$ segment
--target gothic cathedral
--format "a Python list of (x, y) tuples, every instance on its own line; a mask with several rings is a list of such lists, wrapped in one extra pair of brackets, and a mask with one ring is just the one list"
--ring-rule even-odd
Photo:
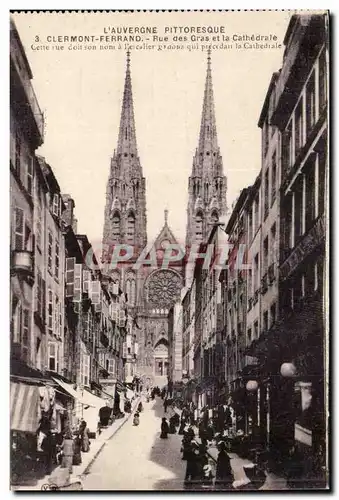
[[(146, 385), (156, 385), (163, 386), (167, 384), (168, 348), (168, 323), (167, 319), (169, 310), (180, 298), (181, 291), (185, 283), (185, 271), (183, 262), (174, 262), (166, 269), (161, 268), (163, 256), (167, 246), (178, 243), (168, 224), (168, 213), (166, 209), (164, 224), (154, 243), (148, 245), (147, 238), (146, 195), (146, 182), (138, 154), (134, 114), (130, 62), (130, 56), (127, 52), (127, 63), (117, 148), (111, 157), (110, 171), (107, 185), (103, 237), (103, 255), (107, 255), (104, 250), (113, 248), (117, 245), (130, 245), (133, 249), (133, 256), (113, 270), (111, 266), (104, 267), (112, 282), (117, 284), (126, 297), (129, 316), (134, 318), (133, 334), (139, 345), (137, 365), (134, 373), (126, 373), (126, 382), (136, 375), (141, 377)], [(226, 212), (226, 178), (223, 174), (222, 160), (217, 141), (210, 57), (209, 53), (199, 144), (194, 157), (192, 173), (189, 179), (189, 191), (187, 233), (186, 244), (190, 246), (204, 240), (213, 223)], [(142, 254), (149, 260), (150, 265), (134, 265)]]

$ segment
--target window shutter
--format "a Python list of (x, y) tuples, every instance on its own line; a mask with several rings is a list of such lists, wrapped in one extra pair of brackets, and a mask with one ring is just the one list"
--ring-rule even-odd
[(123, 344), (122, 356), (123, 358), (127, 358), (127, 346), (125, 341)]
[(45, 280), (41, 279), (42, 291), (42, 300), (41, 309), (43, 322), (45, 325), (46, 315), (46, 285)]
[(120, 327), (124, 327), (125, 326), (125, 322), (126, 318), (125, 315), (125, 311), (122, 309), (120, 309), (119, 314), (119, 325)]
[(27, 190), (30, 195), (32, 195), (33, 189), (33, 158), (31, 155), (27, 154), (26, 158), (27, 172)]
[(21, 208), (17, 207), (16, 206), (15, 213), (15, 250), (23, 250), (24, 248), (24, 212)]
[(112, 321), (116, 323), (118, 322), (118, 304), (116, 303), (112, 303)]
[(84, 270), (83, 273), (83, 292), (85, 293), (89, 293), (89, 284), (91, 280), (91, 272), (87, 270)]
[(56, 192), (53, 196), (53, 206), (52, 211), (53, 209), (53, 214), (58, 217), (59, 215), (59, 196)]
[(89, 293), (91, 300), (93, 304), (100, 304), (101, 294), (101, 286), (100, 281), (96, 280), (97, 281), (92, 281), (90, 282)]
[(66, 259), (66, 297), (72, 297), (73, 299), (74, 291), (75, 269), (75, 259), (76, 258), (72, 257)]
[(82, 264), (75, 264), (74, 269), (74, 294), (73, 301), (76, 302), (81, 302), (82, 296)]

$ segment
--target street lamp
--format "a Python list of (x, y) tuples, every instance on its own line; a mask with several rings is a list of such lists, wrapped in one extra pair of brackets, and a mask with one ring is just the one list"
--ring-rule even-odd
[(295, 365), (291, 362), (286, 362), (282, 364), (280, 370), (281, 375), (285, 378), (293, 378), (296, 374), (296, 370), (297, 372)]
[(254, 380), (251, 380), (247, 382), (246, 386), (246, 390), (249, 392), (253, 392), (257, 391), (258, 387), (258, 382)]

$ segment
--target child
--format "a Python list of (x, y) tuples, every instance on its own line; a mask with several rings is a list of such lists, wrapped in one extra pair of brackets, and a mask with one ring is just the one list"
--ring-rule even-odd
[(138, 426), (140, 422), (139, 412), (137, 411), (134, 416), (133, 420), (133, 424), (134, 426)]

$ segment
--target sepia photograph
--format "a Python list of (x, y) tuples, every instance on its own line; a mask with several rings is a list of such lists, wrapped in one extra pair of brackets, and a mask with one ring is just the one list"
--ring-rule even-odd
[(84, 11), (9, 11), (10, 86), (10, 198), (10, 490), (15, 491), (155, 491), (182, 492), (325, 491), (330, 489), (329, 322), (329, 138), (330, 14), (328, 10)]

